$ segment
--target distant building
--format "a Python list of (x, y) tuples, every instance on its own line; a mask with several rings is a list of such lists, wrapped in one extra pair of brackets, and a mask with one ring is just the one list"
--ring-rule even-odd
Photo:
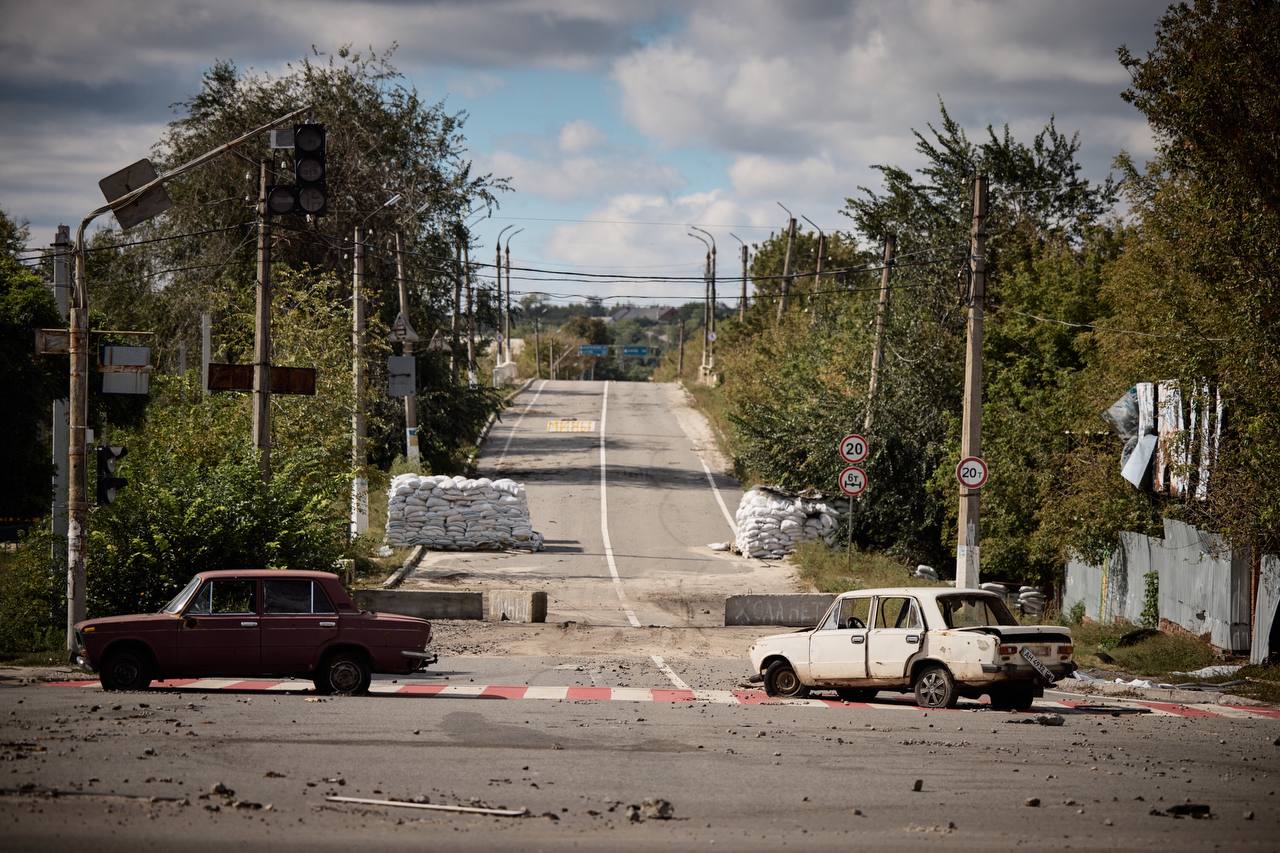
[(625, 305), (615, 308), (605, 320), (608, 324), (623, 321), (645, 321), (655, 323), (668, 323), (678, 321), (679, 313), (677, 309), (667, 306), (657, 306), (645, 307)]

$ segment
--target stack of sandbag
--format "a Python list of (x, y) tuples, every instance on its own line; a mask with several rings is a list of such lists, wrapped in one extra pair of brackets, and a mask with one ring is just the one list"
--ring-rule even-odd
[(1038, 588), (1030, 586), (1021, 586), (1018, 593), (1018, 609), (1021, 615), (1032, 617), (1041, 617), (1046, 609), (1046, 595)]
[(511, 480), (403, 474), (393, 478), (388, 492), (387, 545), (410, 546), (422, 545), (434, 550), (499, 550), (507, 548), (524, 548), (541, 551), (542, 536), (532, 530), (524, 486)]
[(801, 542), (821, 539), (828, 544), (833, 544), (839, 523), (837, 511), (823, 501), (791, 495), (774, 487), (758, 486), (745, 493), (736, 512), (736, 548), (743, 555), (754, 558), (780, 558), (793, 552)]

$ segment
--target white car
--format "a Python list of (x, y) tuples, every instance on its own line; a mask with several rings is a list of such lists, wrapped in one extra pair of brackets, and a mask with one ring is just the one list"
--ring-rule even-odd
[(983, 590), (923, 587), (861, 590), (840, 594), (814, 628), (760, 638), (750, 648), (751, 667), (762, 676), (764, 689), (770, 696), (803, 697), (812, 688), (834, 689), (843, 700), (865, 701), (881, 690), (914, 691), (918, 705), (928, 708), (953, 707), (959, 697), (990, 696), (992, 707), (1003, 710), (1028, 710), (1047, 684), (1076, 670), (1070, 630), (1057, 626), (1019, 626), (1000, 596)]

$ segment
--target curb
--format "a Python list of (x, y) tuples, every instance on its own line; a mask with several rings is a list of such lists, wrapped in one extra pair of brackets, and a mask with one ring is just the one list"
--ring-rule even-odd
[(1059, 691), (1089, 696), (1113, 696), (1121, 698), (1138, 698), (1151, 701), (1160, 701), (1184, 704), (1211, 704), (1239, 706), (1266, 706), (1261, 701), (1228, 693), (1208, 691), (1194, 691), (1165, 688), (1139, 688), (1111, 682), (1076, 682), (1068, 677), (1060, 680), (1051, 688)]
[(382, 589), (393, 589), (399, 586), (413, 569), (417, 566), (425, 553), (425, 546), (417, 545), (413, 550), (400, 568), (385, 580), (381, 586)]

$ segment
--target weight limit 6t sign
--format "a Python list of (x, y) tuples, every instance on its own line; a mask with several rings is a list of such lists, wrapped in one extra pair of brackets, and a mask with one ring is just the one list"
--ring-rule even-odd
[(839, 477), (839, 485), (842, 492), (851, 498), (859, 495), (865, 491), (867, 486), (867, 477), (865, 472), (862, 468), (855, 466), (849, 466), (842, 470)]
[(956, 478), (961, 485), (971, 489), (977, 489), (982, 487), (988, 479), (988, 469), (984, 460), (974, 456), (969, 456), (961, 459), (956, 468)]

